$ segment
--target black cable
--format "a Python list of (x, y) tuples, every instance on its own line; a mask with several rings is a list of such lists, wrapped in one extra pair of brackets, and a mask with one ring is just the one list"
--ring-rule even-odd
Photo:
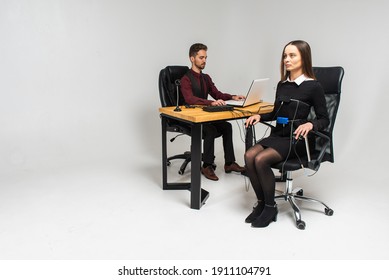
[[(311, 177), (316, 174), (318, 170), (315, 170), (314, 173), (310, 174), (308, 174), (305, 172), (306, 168), (305, 168), (299, 155), (298, 154), (297, 150), (296, 149), (296, 145), (294, 145), (294, 151), (302, 168), (304, 170), (304, 174), (308, 177)], [(297, 145), (297, 142), (296, 143)]]
[(185, 133), (181, 133), (179, 134), (174, 137), (170, 139), (170, 142), (173, 142), (176, 138), (180, 136), (185, 135)]
[(303, 170), (304, 168), (304, 166), (300, 157), (298, 154), (297, 150), (296, 149), (296, 145), (299, 140), (299, 138), (295, 144), (294, 146), (293, 144), (294, 151), (299, 162), (302, 168)]
[[(245, 141), (246, 137), (246, 132), (244, 131), (247, 131), (242, 128), (244, 128), (244, 124), (243, 120), (235, 120), (237, 124), (239, 131), (240, 139), (242, 142), (243, 143), (247, 142)], [(239, 125), (239, 121), (241, 121), (241, 122)]]
[(293, 142), (292, 144), (293, 138), (292, 140), (293, 134), (293, 124), (297, 114), (297, 111), (299, 107), (299, 101), (297, 101), (297, 105), (295, 110), (292, 122), (290, 124), (290, 136), (289, 150), (287, 156), (284, 161), (281, 167), (281, 174), (285, 173), (284, 172), (284, 166), (286, 163), (290, 155), (292, 147)]
[(275, 105), (269, 105), (271, 104), (267, 105), (259, 106), (259, 107), (256, 114), (260, 114), (259, 113), (262, 108), (270, 107), (273, 107)]

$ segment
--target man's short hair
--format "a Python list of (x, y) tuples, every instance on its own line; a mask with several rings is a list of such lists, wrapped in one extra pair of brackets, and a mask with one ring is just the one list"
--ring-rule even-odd
[(201, 50), (203, 50), (207, 51), (207, 46), (201, 43), (196, 43), (192, 45), (189, 50), (189, 57), (195, 57), (197, 53)]

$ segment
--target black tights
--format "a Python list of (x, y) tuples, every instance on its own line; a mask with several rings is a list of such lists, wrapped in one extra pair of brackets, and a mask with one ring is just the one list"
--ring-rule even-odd
[(281, 161), (282, 157), (277, 151), (272, 148), (265, 148), (258, 144), (257, 144), (252, 147), (246, 151), (245, 156), (245, 161), (247, 173), (249, 177), (254, 190), (259, 201), (264, 201), (268, 205), (274, 205), (275, 187), (275, 177), (273, 172), (271, 168), (271, 165)]

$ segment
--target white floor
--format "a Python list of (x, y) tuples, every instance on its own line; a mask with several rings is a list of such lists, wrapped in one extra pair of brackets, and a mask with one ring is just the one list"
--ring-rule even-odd
[[(334, 209), (334, 215), (330, 217), (323, 214), (319, 205), (304, 203), (302, 217), (307, 225), (305, 230), (297, 230), (289, 204), (280, 201), (278, 221), (263, 229), (255, 229), (244, 223), (244, 219), (250, 212), (255, 199), (252, 189), (246, 190), (248, 182), (243, 176), (223, 173), (220, 162), (216, 171), (220, 179), (217, 183), (203, 178), (203, 187), (210, 192), (210, 197), (201, 210), (194, 210), (189, 207), (190, 192), (186, 191), (163, 191), (161, 187), (161, 161), (158, 155), (154, 157), (139, 159), (135, 168), (132, 160), (122, 160), (87, 163), (79, 166), (57, 167), (19, 171), (0, 178), (0, 259), (7, 260), (32, 259), (71, 259), (76, 260), (125, 259), (129, 260), (176, 259), (200, 260), (205, 259), (266, 259), (270, 260), (293, 259), (347, 259), (351, 260), (366, 259), (389, 259), (388, 189), (380, 177), (367, 178), (361, 169), (345, 168), (346, 163), (324, 164), (316, 175), (308, 178), (300, 172), (294, 183), (305, 187), (305, 194), (321, 199)], [(176, 174), (181, 161), (176, 161), (169, 169), (171, 180), (184, 180), (189, 178), (190, 167), (183, 176)]]

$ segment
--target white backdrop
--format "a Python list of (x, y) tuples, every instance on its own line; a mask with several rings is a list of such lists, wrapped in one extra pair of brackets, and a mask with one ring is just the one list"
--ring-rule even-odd
[[(187, 51), (193, 42), (203, 42), (209, 46), (207, 71), (222, 91), (237, 93), (245, 91), (252, 78), (269, 77), (275, 86), (279, 78), (279, 61), (283, 46), (290, 40), (303, 39), (309, 42), (313, 51), (314, 66), (342, 65), (345, 69), (342, 101), (335, 131), (336, 159), (345, 166), (359, 164), (361, 168), (372, 159), (382, 164), (375, 164), (375, 168), (383, 168), (386, 161), (380, 154), (385, 153), (387, 118), (385, 110), (388, 98), (385, 80), (389, 61), (387, 51), (389, 23), (386, 13), (389, 5), (383, 0), (359, 1), (344, 0), (312, 1), (305, 0), (285, 1), (194, 1), (171, 0), (162, 1), (88, 0), (0, 0), (0, 175), (9, 176), (50, 166), (65, 166), (100, 161), (114, 161), (120, 159), (130, 159), (133, 164), (159, 163), (161, 154), (158, 86), (157, 85), (159, 70), (169, 64), (189, 64)], [(269, 92), (266, 100), (272, 100), (275, 92)], [(376, 127), (380, 127), (379, 137), (375, 135)]]
[[(0, 259), (204, 259), (367, 259), (388, 258), (387, 189), (384, 179), (387, 167), (386, 158), (387, 115), (388, 91), (386, 87), (389, 35), (388, 5), (386, 0), (355, 1), (351, 0), (240, 1), (136, 0), (0, 0)], [(336, 213), (332, 218), (318, 217), (314, 210), (303, 212), (310, 228), (303, 232), (296, 230), (289, 212), (283, 211), (279, 221), (265, 230), (257, 231), (242, 223), (256, 199), (252, 191), (245, 192), (245, 178), (219, 173), (221, 181), (203, 184), (212, 194), (202, 211), (189, 209), (189, 192), (165, 192), (161, 190), (161, 132), (159, 115), (158, 76), (160, 69), (173, 64), (189, 65), (188, 48), (193, 42), (203, 42), (209, 46), (207, 71), (221, 91), (242, 94), (254, 78), (270, 77), (273, 89), (278, 81), (281, 52), (284, 45), (295, 38), (310, 42), (315, 66), (342, 65), (345, 70), (342, 98), (335, 130), (335, 164), (324, 165), (310, 181), (314, 181), (314, 194), (332, 204)], [(233, 122), (236, 154), (239, 163), (243, 163), (244, 144), (240, 142), (238, 122)], [(188, 137), (180, 137), (169, 147), (180, 152), (188, 148)], [(222, 164), (222, 148), (219, 141), (216, 153), (218, 164)], [(272, 88), (265, 99), (270, 102), (275, 95)], [(303, 238), (304, 244), (289, 242)], [(187, 240), (197, 240), (191, 245)]]

